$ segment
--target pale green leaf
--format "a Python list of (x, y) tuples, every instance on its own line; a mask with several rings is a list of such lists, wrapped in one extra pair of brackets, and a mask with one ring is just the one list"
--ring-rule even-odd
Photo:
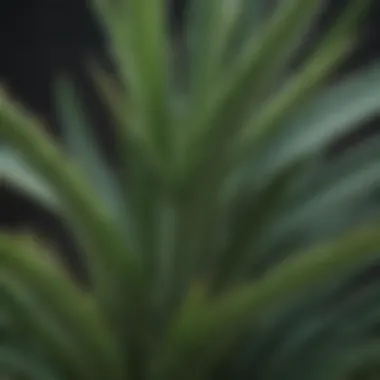
[(27, 197), (32, 199), (37, 202), (50, 211), (58, 212), (61, 206), (59, 199), (43, 178), (29, 165), (12, 149), (6, 146), (0, 147), (0, 178), (4, 183), (20, 192)]
[(55, 89), (56, 107), (63, 138), (64, 146), (70, 156), (82, 170), (83, 176), (87, 177), (96, 191), (113, 214), (119, 215), (124, 206), (121, 192), (113, 171), (106, 163), (102, 153), (94, 136), (94, 132), (90, 126), (84, 111), (84, 106), (79, 100), (73, 84), (68, 78), (62, 76), (56, 82)]
[[(27, 161), (31, 163), (38, 173), (44, 177), (60, 198), (64, 207), (65, 216), (70, 220), (69, 226), (91, 259), (88, 261), (90, 274), (98, 296), (98, 301), (102, 303), (103, 312), (120, 326), (125, 320), (125, 315), (120, 305), (132, 303), (136, 311), (144, 301), (143, 293), (145, 286), (139, 258), (134, 256), (120, 231), (117, 222), (89, 184), (80, 174), (76, 168), (68, 159), (44, 133), (38, 122), (25, 112), (22, 108), (3, 97), (0, 100), (0, 137), (11, 145), (16, 147)], [(123, 301), (115, 300), (121, 297)], [(126, 298), (125, 291), (129, 292)]]
[(300, 110), (283, 123), (274, 136), (258, 151), (259, 155), (252, 169), (259, 175), (277, 170), (292, 160), (321, 151), (340, 138), (351, 132), (361, 123), (380, 113), (380, 68), (379, 64), (374, 64), (322, 90)]

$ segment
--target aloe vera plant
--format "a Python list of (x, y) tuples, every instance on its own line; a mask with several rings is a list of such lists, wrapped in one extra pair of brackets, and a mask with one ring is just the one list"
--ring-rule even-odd
[(313, 52), (295, 71), (289, 64), (319, 12), (320, 0), (289, 0), (281, 1), (269, 18), (259, 16), (265, 1), (231, 0), (192, 1), (189, 8), (184, 51), (186, 66), (179, 68), (168, 36), (164, 0), (92, 0), (92, 6), (102, 24), (116, 68), (116, 78), (94, 65), (91, 72), (117, 129), (118, 169), (109, 167), (98, 148), (72, 82), (63, 76), (56, 83), (57, 104), (63, 133), (62, 147), (46, 135), (40, 122), (2, 92), (0, 99), (1, 177), (64, 220), (84, 253), (91, 287), (84, 291), (36, 241), (0, 233), (0, 280), (1, 304), (0, 375), (8, 379), (68, 379), (72, 380), (171, 379), (344, 379), (373, 375), (379, 362), (380, 284), (372, 283), (350, 292), (346, 291), (353, 278), (378, 260), (380, 247), (378, 189), (380, 177), (379, 138), (362, 142), (330, 161), (325, 154), (331, 144), (380, 111), (380, 66), (376, 63), (331, 85), (328, 78), (356, 45), (356, 28), (370, 1), (352, 0)]

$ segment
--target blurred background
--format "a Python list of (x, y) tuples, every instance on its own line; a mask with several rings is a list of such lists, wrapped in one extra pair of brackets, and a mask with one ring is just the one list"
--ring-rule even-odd
[[(101, 141), (109, 159), (112, 163), (112, 127), (91, 87), (89, 78), (86, 74), (86, 60), (94, 57), (108, 65), (102, 36), (84, 0), (2, 0), (0, 7), (0, 82), (4, 84), (14, 97), (29, 107), (44, 120), (48, 132), (59, 138), (59, 131), (54, 112), (51, 91), (52, 79), (59, 73), (63, 71), (70, 74), (76, 81), (92, 118), (98, 139)], [(0, 184), (0, 228), (20, 232), (34, 232), (48, 240), (59, 250), (72, 271), (79, 275), (81, 271), (81, 265), (67, 233), (53, 217), (24, 197), (7, 188), (4, 184)], [(357, 49), (336, 74), (337, 78), (380, 57), (380, 1), (374, 0), (370, 14), (363, 23), (358, 36), (360, 42)], [(345, 4), (347, 0), (327, 0), (320, 19), (304, 47), (305, 55), (314, 43), (332, 22)], [(367, 138), (380, 131), (379, 120), (371, 120), (360, 128), (359, 132), (338, 142), (334, 148), (334, 154), (338, 154), (348, 146), (362, 139)], [(181, 31), (186, 0), (171, 0), (168, 4), (168, 11), (172, 35), (178, 37)]]

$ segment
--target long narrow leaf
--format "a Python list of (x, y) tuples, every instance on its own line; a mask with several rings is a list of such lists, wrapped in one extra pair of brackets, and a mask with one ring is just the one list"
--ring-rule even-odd
[(170, 119), (168, 113), (167, 94), (168, 96), (168, 54), (165, 12), (165, 2), (162, 0), (150, 0), (143, 2), (136, 0), (129, 1), (131, 17), (131, 26), (132, 52), (136, 65), (136, 80), (139, 82), (138, 105), (141, 112), (140, 115), (143, 119), (143, 123), (146, 123), (150, 138), (155, 142), (156, 146), (162, 157), (167, 155), (171, 150), (171, 142)]
[(252, 169), (261, 174), (277, 170), (298, 156), (317, 152), (333, 142), (338, 138), (349, 133), (362, 121), (372, 117), (380, 112), (380, 65), (376, 63), (351, 75), (340, 83), (330, 86), (323, 90), (318, 92), (317, 96), (307, 103), (303, 109), (294, 117), (293, 116), (281, 126), (281, 129), (276, 131), (276, 135), (268, 142), (268, 146), (258, 152), (262, 155), (257, 158)]
[(193, 70), (190, 74), (192, 87), (191, 89), (193, 100), (197, 106), (203, 103), (209, 94), (209, 89), (213, 87), (221, 74), (223, 63), (231, 34), (235, 30), (237, 19), (242, 8), (239, 0), (212, 0), (207, 2), (195, 0), (189, 3), (188, 19), (187, 42), (190, 60), (190, 66)]
[(53, 261), (41, 256), (41, 249), (35, 249), (30, 243), (18, 242), (4, 235), (0, 236), (0, 259), (2, 271), (6, 270), (8, 275), (12, 274), (16, 278), (41, 299), (56, 317), (62, 321), (80, 341), (76, 344), (84, 347), (93, 354), (93, 359), (98, 364), (104, 365), (106, 373), (116, 378), (123, 378), (123, 358), (119, 357), (116, 344), (113, 337), (109, 333), (98, 312), (89, 298), (66, 277)]
[(2, 301), (2, 305), (11, 313), (12, 319), (19, 330), (23, 331), (26, 339), (30, 336), (48, 353), (52, 363), (60, 363), (61, 371), (73, 378), (77, 380), (84, 379), (90, 380), (95, 377), (97, 372), (93, 365), (89, 356), (82, 349), (82, 347), (78, 347), (75, 340), (72, 335), (49, 314), (36, 299), (35, 295), (17, 280), (8, 275), (2, 274), (0, 281), (0, 290)]
[(14, 151), (8, 147), (5, 146), (0, 148), (0, 181), (22, 193), (24, 195), (40, 203), (45, 208), (56, 213), (61, 207), (60, 202), (52, 190), (44, 180), (36, 173), (34, 169), (30, 166)]
[(293, 257), (272, 270), (260, 281), (231, 291), (211, 305), (189, 313), (180, 315), (178, 321), (173, 326), (165, 347), (163, 355), (158, 357), (156, 370), (159, 378), (166, 378), (173, 375), (192, 378), (193, 374), (190, 370), (196, 361), (201, 361), (208, 370), (211, 363), (220, 360), (226, 347), (236, 340), (252, 322), (253, 318), (283, 299), (297, 289), (315, 284), (320, 278), (337, 274), (340, 270), (350, 268), (372, 256), (380, 246), (380, 236), (378, 226), (374, 226), (350, 234), (330, 243)]
[(91, 255), (90, 268), (96, 290), (100, 292), (100, 301), (106, 306), (104, 310), (112, 320), (124, 324), (125, 314), (121, 306), (125, 304), (125, 299), (115, 301), (115, 294), (122, 298), (123, 291), (128, 291), (129, 301), (138, 306), (142, 301), (142, 272), (136, 257), (133, 257), (123, 238), (119, 233), (119, 228), (89, 186), (80, 176), (78, 172), (49, 139), (43, 133), (41, 128), (37, 122), (23, 112), (21, 108), (8, 101), (5, 97), (1, 97), (0, 104), (0, 137), (8, 143), (16, 147), (27, 161), (32, 163), (38, 172), (47, 180), (64, 204), (66, 216), (70, 221), (70, 225), (76, 235)]
[(352, 31), (357, 23), (358, 19), (369, 5), (369, 1), (363, 1), (357, 0), (352, 2), (337, 22), (336, 26), (332, 30), (321, 43), (299, 74), (287, 84), (273, 100), (268, 108), (264, 107), (263, 112), (246, 128), (245, 132), (239, 137), (240, 143), (237, 148), (238, 154), (249, 154), (250, 150), (269, 135), (271, 135), (278, 125), (278, 121), (288, 117), (294, 109), (298, 107), (323, 84), (327, 76), (341, 61), (347, 54), (350, 50), (355, 39)]
[(77, 163), (91, 182), (95, 190), (99, 195), (110, 211), (117, 215), (123, 207), (123, 202), (118, 185), (113, 172), (111, 168), (106, 165), (98, 145), (90, 126), (87, 118), (83, 111), (83, 106), (78, 98), (72, 82), (67, 77), (62, 77), (57, 80), (55, 87), (56, 107), (65, 146), (71, 156)]
[[(279, 344), (266, 368), (265, 372), (268, 379), (276, 379), (281, 374), (299, 373), (296, 367), (304, 367), (301, 363), (306, 363), (309, 358), (313, 358), (318, 351), (324, 351), (320, 346), (329, 347), (338, 346), (342, 344), (342, 340), (347, 342), (359, 340), (367, 334), (372, 326), (368, 326), (368, 324), (358, 324), (358, 329), (352, 329), (350, 334), (345, 327), (350, 323), (355, 325), (355, 322), (361, 320), (362, 315), (368, 315), (376, 313), (376, 302), (380, 293), (379, 287), (376, 284), (361, 292), (355, 296), (351, 297), (340, 305), (331, 308), (327, 312), (323, 312), (319, 315), (312, 316), (302, 322), (294, 329), (290, 329), (287, 337)], [(342, 335), (342, 330), (346, 332)]]
[(380, 207), (379, 203), (374, 200), (380, 184), (379, 167), (380, 163), (379, 148), (380, 140), (374, 139), (370, 142), (364, 142), (357, 147), (349, 150), (346, 154), (332, 162), (326, 167), (327, 163), (321, 165), (319, 169), (315, 169), (309, 179), (304, 177), (305, 183), (295, 192), (294, 201), (289, 200), (287, 207), (280, 211), (277, 219), (262, 237), (261, 248), (262, 252), (267, 252), (268, 247), (273, 246), (272, 242), (276, 241), (278, 245), (288, 236), (297, 231), (301, 232), (307, 230), (316, 232), (318, 223), (322, 221), (326, 231), (331, 235), (355, 224), (359, 223), (363, 217), (370, 219), (372, 214), (378, 214)]
[[(204, 104), (203, 108), (199, 108), (200, 115), (195, 115), (194, 118), (198, 124), (196, 133), (204, 135), (215, 129), (221, 129), (221, 125), (231, 127), (230, 123), (236, 122), (244, 108), (256, 98), (252, 93), (261, 94), (269, 78), (273, 82), (273, 76), (278, 67), (284, 64), (284, 52), (287, 58), (289, 52), (289, 48), (299, 36), (314, 16), (318, 7), (318, 1), (303, 2), (299, 1), (285, 1), (278, 9), (263, 35), (258, 38), (252, 37), (247, 41), (247, 45), (242, 54), (238, 56), (235, 69), (231, 70), (222, 83), (216, 89), (216, 97), (210, 97), (209, 101)], [(264, 70), (267, 75), (262, 75)], [(218, 115), (217, 120), (214, 115)]]

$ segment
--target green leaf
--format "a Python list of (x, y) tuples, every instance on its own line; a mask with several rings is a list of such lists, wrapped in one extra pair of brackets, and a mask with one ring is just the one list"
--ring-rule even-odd
[(233, 289), (218, 299), (189, 313), (180, 313), (177, 320), (172, 326), (165, 344), (156, 362), (157, 379), (179, 376), (190, 379), (195, 373), (191, 370), (196, 363), (201, 363), (203, 367), (194, 370), (206, 371), (202, 375), (207, 372), (214, 363), (220, 361), (226, 352), (246, 330), (251, 324), (253, 319), (289, 296), (298, 289), (316, 285), (321, 279), (330, 276), (336, 276), (340, 271), (349, 269), (376, 255), (375, 250), (380, 247), (380, 236), (378, 226), (352, 232), (325, 245), (317, 246), (309, 251), (293, 256), (268, 272), (262, 279), (250, 284)]
[(36, 173), (34, 169), (25, 162), (16, 152), (7, 146), (0, 147), (0, 178), (4, 181), (6, 185), (10, 186), (30, 198), (40, 203), (42, 206), (51, 211), (58, 212), (61, 206), (59, 200), (43, 178)]
[(231, 287), (231, 281), (235, 281), (240, 280), (245, 277), (257, 253), (252, 250), (252, 243), (260, 240), (262, 235), (266, 233), (267, 228), (271, 228), (273, 218), (275, 221), (280, 207), (288, 200), (287, 192), (306, 164), (302, 161), (296, 163), (281, 171), (265, 186), (259, 191), (255, 193), (249, 190), (238, 195), (236, 194), (229, 200), (233, 213), (227, 213), (226, 217), (228, 230), (227, 235), (227, 240), (211, 270), (215, 274), (215, 286), (217, 289), (221, 287), (226, 288)]
[[(135, 159), (135, 150), (137, 150), (137, 161), (141, 160), (167, 174), (167, 167), (163, 163), (162, 154), (153, 135), (165, 131), (159, 119), (155, 119), (153, 113), (160, 112), (162, 117), (166, 114), (166, 105), (160, 105), (156, 107), (148, 102), (165, 100), (166, 94), (165, 83), (159, 83), (161, 78), (165, 82), (165, 68), (157, 63), (156, 67), (149, 66), (149, 60), (156, 60), (154, 56), (162, 54), (163, 63), (167, 63), (165, 55), (167, 47), (165, 43), (160, 48), (158, 39), (165, 37), (163, 25), (156, 25), (161, 31), (155, 31), (152, 23), (148, 20), (147, 24), (141, 24), (141, 17), (155, 18), (154, 23), (161, 24), (162, 18), (163, 4), (159, 1), (154, 2), (154, 6), (144, 9), (132, 4), (128, 1), (115, 2), (107, 0), (94, 0), (93, 5), (94, 11), (103, 26), (109, 41), (109, 48), (116, 64), (117, 78), (121, 83), (121, 88), (128, 89), (128, 96), (122, 91), (120, 95), (115, 97), (115, 88), (109, 76), (97, 66), (92, 66), (92, 73), (101, 96), (108, 106), (117, 122), (117, 129), (122, 166), (127, 173), (131, 164)], [(147, 43), (140, 44), (139, 37), (145, 35), (135, 28), (146, 28), (145, 32), (155, 34), (154, 38)], [(154, 89), (149, 89), (147, 79), (156, 76), (156, 84), (151, 83), (159, 91), (163, 91), (161, 99), (157, 94), (153, 94)], [(154, 54), (146, 62), (143, 54)], [(160, 127), (156, 129), (153, 122), (159, 123)], [(132, 12), (141, 12), (136, 17)], [(110, 105), (110, 97), (115, 104)], [(156, 14), (156, 6), (160, 8)], [(149, 73), (143, 72), (149, 69)], [(143, 59), (143, 64), (139, 61)], [(157, 96), (156, 100), (152, 99)]]
[(118, 215), (123, 208), (123, 200), (119, 186), (112, 170), (105, 162), (94, 136), (94, 132), (89, 125), (88, 120), (84, 112), (84, 108), (77, 96), (73, 83), (68, 78), (61, 76), (56, 82), (55, 86), (56, 108), (59, 119), (65, 147), (69, 154), (82, 170), (82, 175), (90, 181), (94, 189), (99, 195), (109, 210)]
[(122, 181), (124, 200), (127, 218), (126, 224), (130, 230), (129, 238), (135, 248), (141, 256), (146, 255), (149, 262), (154, 252), (156, 238), (152, 236), (154, 232), (154, 225), (160, 216), (156, 214), (159, 205), (153, 206), (154, 201), (158, 197), (159, 189), (162, 185), (162, 178), (166, 179), (165, 171), (160, 165), (160, 160), (151, 146), (144, 136), (139, 136), (139, 131), (134, 128), (134, 112), (128, 108), (128, 103), (122, 90), (115, 82), (112, 77), (97, 65), (92, 64), (91, 69), (94, 80), (101, 96), (114, 118), (119, 145), (120, 159), (123, 164)]
[[(252, 108), (252, 104), (268, 91), (268, 81), (273, 83), (273, 79), (278, 73), (279, 67), (283, 66), (295, 41), (313, 18), (318, 7), (318, 1), (310, 1), (306, 3), (301, 1), (286, 1), (280, 5), (263, 33), (256, 36), (247, 37), (246, 45), (242, 52), (237, 57), (233, 67), (229, 68), (229, 72), (213, 90), (213, 96), (209, 96), (207, 101), (195, 110), (190, 110), (193, 114), (194, 124), (195, 141), (198, 141), (200, 135), (207, 136), (207, 140), (215, 139), (219, 141), (220, 137), (215, 137), (213, 132), (210, 138), (210, 131), (214, 131), (219, 136), (226, 133), (224, 129), (239, 126), (237, 120), (241, 121), (241, 114), (246, 112), (248, 107)], [(193, 147), (194, 140), (188, 141)]]
[[(339, 356), (334, 364), (332, 372), (329, 377), (321, 377), (321, 379), (326, 379), (333, 380), (337, 378), (347, 378), (355, 373), (356, 370), (362, 371), (368, 369), (377, 369), (380, 357), (380, 341), (376, 338), (372, 338), (360, 343), (356, 346), (347, 348)], [(373, 376), (378, 373), (376, 371)]]
[[(227, 228), (236, 236), (233, 243), (229, 243), (230, 251), (226, 257), (231, 261), (240, 262), (241, 248), (244, 244), (246, 261), (240, 265), (248, 273), (259, 272), (284, 257), (294, 248), (299, 248), (301, 244), (309, 244), (328, 239), (348, 229), (377, 218), (380, 214), (380, 203), (375, 199), (380, 185), (379, 167), (380, 163), (379, 158), (380, 139), (374, 137), (369, 141), (364, 141), (338, 157), (329, 161), (320, 156), (300, 159), (298, 167), (296, 159), (289, 161), (294, 165), (267, 173), (259, 172), (255, 183), (250, 177), (246, 180), (254, 183), (243, 186), (243, 194), (236, 192), (230, 197), (239, 201), (233, 205), (235, 210), (241, 210), (235, 219), (228, 217), (232, 224)], [(229, 272), (233, 265), (223, 265)], [(286, 179), (281, 187), (281, 178)], [(293, 173), (288, 171), (294, 166)], [(287, 179), (287, 173), (292, 174)], [(250, 206), (249, 199), (253, 200)]]
[[(284, 347), (294, 347), (294, 341), (302, 337), (306, 337), (300, 350), (295, 350), (293, 356), (282, 362), (287, 368), (298, 367), (285, 372), (284, 367), (279, 367), (282, 376), (293, 376), (300, 371), (301, 366), (310, 372), (300, 377), (309, 378), (314, 369), (307, 360), (317, 358), (318, 367), (323, 366), (320, 352), (330, 352), (326, 357), (328, 362), (331, 362), (331, 356), (342, 342), (355, 339), (353, 335), (360, 337), (373, 326), (378, 317), (376, 316), (377, 308), (376, 298), (379, 291), (377, 283), (371, 284), (368, 289), (358, 289), (353, 295), (349, 285), (355, 284), (355, 276), (359, 273), (363, 273), (373, 263), (371, 261), (335, 276), (332, 280), (324, 278), (324, 283), (317, 287), (310, 289), (298, 289), (292, 297), (252, 322), (251, 332), (242, 342), (242, 348), (237, 350), (232, 371), (234, 378), (251, 378), (256, 373), (261, 373), (265, 370), (275, 372), (278, 368), (272, 365), (273, 355), (281, 351), (285, 356), (288, 352)], [(324, 329), (323, 333), (317, 333), (309, 339), (305, 334), (310, 334), (310, 330), (318, 328)]]
[(63, 372), (68, 374), (75, 379), (90, 379), (96, 376), (96, 371), (92, 364), (90, 359), (82, 349), (77, 346), (75, 340), (69, 332), (59, 324), (54, 319), (36, 299), (34, 294), (18, 281), (8, 275), (2, 274), (0, 280), (0, 291), (3, 304), (7, 310), (11, 312), (12, 318), (15, 322), (17, 327), (27, 334), (31, 335), (35, 341), (42, 345), (44, 349), (49, 355), (53, 363), (59, 363)]
[(235, 18), (235, 28), (230, 32), (228, 56), (224, 58), (228, 61), (232, 62), (235, 60), (231, 58), (236, 56), (246, 44), (248, 38), (253, 35), (259, 33), (264, 29), (265, 23), (275, 10), (273, 5), (260, 0), (243, 0), (233, 1), (229, 1), (231, 7), (239, 8), (238, 13)]
[[(1, 276), (8, 291), (13, 291), (15, 285), (13, 281), (20, 282), (16, 287), (25, 287), (30, 293), (30, 297), (35, 297), (41, 313), (47, 312), (52, 324), (59, 323), (67, 329), (63, 334), (74, 339), (73, 345), (84, 352), (90, 355), (90, 359), (98, 370), (92, 370), (98, 372), (100, 377), (107, 375), (117, 379), (124, 379), (123, 359), (119, 355), (118, 348), (114, 339), (108, 331), (92, 301), (84, 292), (77, 287), (47, 255), (41, 255), (42, 251), (41, 247), (33, 247), (29, 241), (16, 241), (4, 235), (0, 236), (0, 262), (3, 273)], [(63, 349), (72, 352), (73, 347)], [(62, 337), (56, 340), (61, 341)]]
[(118, 149), (121, 161), (126, 171), (132, 166), (131, 161), (133, 162), (136, 150), (145, 164), (152, 167), (164, 177), (166, 170), (162, 165), (161, 159), (157, 156), (157, 152), (146, 134), (138, 125), (136, 111), (131, 106), (131, 99), (127, 95), (121, 83), (116, 82), (118, 78), (114, 78), (97, 64), (91, 61), (89, 69), (96, 88), (100, 96), (116, 125), (116, 129), (118, 142)]
[(124, 99), (124, 95), (122, 84), (118, 83), (116, 75), (112, 75), (102, 68), (101, 65), (91, 60), (88, 66), (88, 69), (97, 91), (100, 97), (110, 114), (113, 120), (118, 126), (126, 124), (132, 120), (133, 113), (129, 106), (127, 99)]
[(380, 112), (380, 65), (377, 63), (355, 73), (335, 84), (323, 89), (298, 112), (288, 120), (283, 121), (273, 137), (259, 151), (259, 155), (252, 169), (260, 175), (277, 170), (286, 165), (291, 160), (320, 151), (339, 138), (347, 134), (357, 127), (359, 123), (368, 119)]
[[(346, 296), (348, 299), (326, 308), (318, 313), (311, 314), (298, 321), (298, 325), (294, 324), (287, 334), (275, 349), (270, 360), (264, 368), (264, 377), (270, 379), (277, 379), (280, 374), (286, 378), (291, 378), (292, 374), (306, 372), (303, 376), (308, 376), (307, 373), (313, 373), (310, 370), (310, 361), (314, 362), (314, 358), (328, 350), (332, 354), (334, 347), (337, 352), (345, 345), (354, 344), (365, 337), (376, 325), (375, 321), (379, 318), (379, 310), (377, 303), (380, 293), (379, 285), (375, 284), (353, 295)], [(363, 323), (363, 317), (373, 316), (377, 314), (377, 318), (372, 318), (371, 323)], [(349, 329), (347, 328), (350, 324), (356, 327)]]
[(135, 80), (138, 85), (136, 92), (132, 94), (135, 98), (142, 124), (146, 128), (150, 139), (159, 153), (160, 157), (164, 159), (167, 165), (171, 165), (168, 159), (172, 150), (172, 134), (167, 102), (169, 93), (168, 70), (169, 54), (167, 43), (165, 2), (162, 0), (148, 0), (144, 2), (137, 0), (129, 0), (131, 32), (130, 36), (131, 44), (131, 52), (135, 66)]
[(370, 1), (354, 0), (350, 4), (337, 21), (334, 27), (321, 42), (320, 45), (297, 73), (291, 77), (268, 104), (263, 106), (263, 110), (256, 115), (255, 114), (245, 128), (242, 134), (238, 136), (238, 141), (235, 154), (241, 159), (250, 155), (254, 148), (258, 146), (263, 142), (274, 134), (283, 120), (290, 116), (293, 112), (301, 107), (310, 96), (316, 95), (316, 91), (324, 84), (327, 77), (346, 56), (351, 49), (354, 41), (354, 33), (358, 18), (368, 6)]
[(0, 346), (0, 375), (5, 379), (12, 379), (17, 376), (27, 376), (28, 379), (35, 380), (63, 380), (62, 377), (51, 371), (46, 364), (34, 359), (30, 352), (23, 352), (26, 351), (16, 347)]
[(190, 74), (191, 92), (192, 100), (198, 108), (208, 98), (210, 89), (214, 87), (222, 74), (223, 62), (231, 35), (236, 28), (236, 23), (243, 8), (240, 0), (213, 0), (205, 2), (199, 0), (195, 0), (189, 3), (187, 26), (187, 47), (191, 70)]
[(135, 64), (131, 52), (131, 25), (130, 21), (131, 17), (128, 1), (120, 1), (116, 2), (111, 0), (93, 0), (90, 4), (94, 13), (103, 29), (108, 40), (109, 41), (108, 48), (115, 63), (121, 80), (125, 86), (133, 91), (136, 91), (136, 84), (135, 80), (136, 72)]
[(4, 141), (15, 147), (26, 160), (31, 163), (38, 173), (43, 176), (54, 190), (64, 206), (65, 217), (70, 221), (69, 226), (90, 257), (88, 261), (89, 269), (102, 310), (115, 326), (125, 326), (126, 309), (138, 311), (143, 301), (145, 286), (139, 258), (134, 256), (125, 242), (125, 238), (121, 234), (116, 221), (89, 185), (71, 163), (47, 136), (43, 134), (42, 129), (38, 123), (20, 107), (7, 100), (4, 96), (0, 96), (0, 138)]
[(376, 198), (380, 183), (379, 167), (380, 163), (379, 157), (380, 139), (374, 138), (369, 141), (365, 141), (350, 149), (344, 154), (329, 163), (325, 161), (319, 163), (318, 167), (311, 167), (308, 175), (302, 177), (298, 187), (294, 188), (294, 193), (282, 210), (278, 210), (277, 217), (266, 231), (258, 245), (260, 251), (268, 257), (270, 250), (281, 246), (280, 252), (284, 253), (284, 239), (295, 234), (307, 234), (310, 239), (323, 239), (341, 232), (348, 228), (378, 217), (380, 210), (380, 205)]

